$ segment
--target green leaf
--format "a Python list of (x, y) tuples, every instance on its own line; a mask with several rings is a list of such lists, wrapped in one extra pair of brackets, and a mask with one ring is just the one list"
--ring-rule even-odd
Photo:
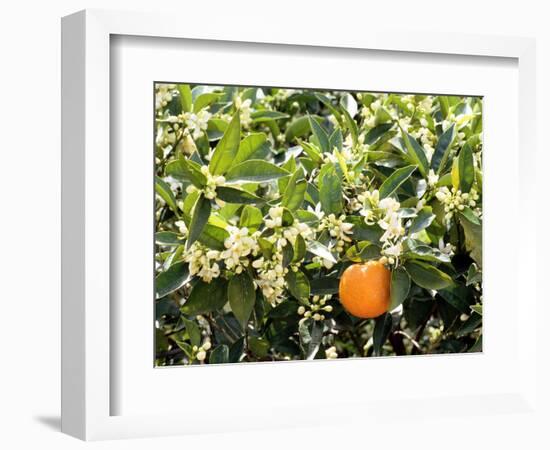
[(356, 262), (362, 262), (374, 259), (380, 259), (381, 248), (377, 245), (373, 244), (368, 241), (361, 241), (350, 247), (346, 252), (345, 257), (351, 261)]
[(455, 126), (453, 123), (439, 138), (433, 155), (431, 161), (431, 167), (436, 173), (441, 174), (445, 167), (447, 163), (452, 147), (452, 143), (454, 139), (455, 135)]
[(462, 227), (464, 231), (465, 241), (465, 246), (471, 257), (478, 265), (480, 267), (482, 267), (482, 225), (477, 225), (466, 219), (463, 215), (459, 214), (459, 220)]
[(372, 145), (376, 143), (383, 135), (393, 127), (393, 123), (385, 123), (377, 126), (373, 128), (366, 134), (365, 138), (364, 143), (368, 145)]
[(310, 334), (311, 338), (307, 348), (306, 357), (307, 360), (313, 360), (317, 354), (320, 347), (321, 342), (323, 334), (323, 323), (319, 321), (313, 321), (312, 326), (311, 332)]
[(223, 228), (208, 223), (204, 226), (203, 230), (198, 239), (198, 241), (210, 248), (216, 250), (225, 250), (224, 241), (229, 237), (229, 233)]
[(182, 181), (186, 181), (190, 182), (197, 187), (201, 188), (205, 186), (207, 181), (205, 176), (200, 169), (201, 166), (193, 161), (185, 158), (181, 158), (170, 162), (166, 165), (165, 174)]
[(227, 293), (230, 306), (233, 313), (241, 325), (243, 329), (245, 329), (253, 309), (256, 298), (254, 284), (248, 272), (243, 272), (243, 273), (233, 276), (229, 282)]
[(448, 116), (450, 107), (449, 102), (449, 98), (446, 96), (438, 96), (438, 98), (443, 119), (446, 119)]
[(379, 190), (380, 200), (391, 195), (410, 177), (412, 173), (416, 170), (417, 166), (413, 165), (411, 165), (395, 170), (381, 185)]
[(261, 358), (265, 358), (269, 352), (270, 344), (265, 338), (253, 336), (249, 336), (248, 343), (250, 349), (257, 357)]
[(304, 239), (301, 235), (297, 235), (296, 238), (293, 249), (293, 262), (297, 262), (301, 260), (305, 257), (306, 251), (306, 244)]
[(221, 138), (227, 129), (228, 124), (225, 120), (213, 117), (208, 122), (207, 132), (209, 141), (217, 140)]
[(183, 112), (188, 112), (192, 111), (193, 104), (192, 99), (192, 94), (189, 85), (183, 84), (178, 85), (178, 87), (180, 95), (180, 100)]
[(471, 223), (475, 225), (481, 225), (481, 223), (479, 219), (472, 209), (468, 207), (465, 207), (461, 212), (460, 210), (460, 215), (470, 222)]
[(155, 176), (155, 190), (159, 196), (163, 199), (172, 211), (179, 217), (179, 211), (176, 202), (175, 198), (168, 184), (158, 176)]
[(338, 122), (340, 122), (341, 118), (341, 114), (339, 110), (333, 105), (331, 101), (328, 97), (321, 93), (314, 93), (314, 95), (319, 101), (325, 105), (330, 112), (334, 115)]
[(269, 145), (267, 142), (267, 136), (263, 133), (251, 133), (241, 141), (236, 155), (231, 164), (232, 167), (250, 159), (261, 159), (270, 152)]
[(227, 301), (227, 282), (221, 278), (214, 278), (209, 284), (199, 279), (194, 286), (187, 300), (181, 308), (181, 312), (187, 315), (193, 315), (204, 314), (221, 309)]
[(200, 95), (195, 99), (193, 111), (196, 113), (218, 100), (221, 94), (217, 93), (204, 93)]
[(240, 116), (238, 110), (234, 115), (225, 132), (215, 149), (209, 165), (210, 172), (214, 175), (223, 175), (233, 163), (238, 151), (240, 142)]
[(282, 205), (286, 207), (292, 211), (298, 209), (302, 205), (307, 187), (307, 180), (299, 180), (294, 186), (291, 190), (291, 182), (287, 187), (283, 196)]
[(319, 256), (326, 260), (336, 263), (336, 260), (328, 248), (319, 242), (315, 241), (311, 241), (307, 243), (307, 250), (314, 255)]
[(373, 334), (373, 356), (380, 356), (382, 348), (388, 337), (391, 331), (392, 325), (392, 317), (390, 313), (386, 313), (376, 319), (375, 326)]
[(211, 204), (210, 200), (206, 199), (202, 193), (197, 200), (195, 204), (193, 215), (189, 227), (189, 232), (187, 242), (187, 249), (198, 239), (202, 232), (209, 218), (211, 210)]
[(359, 133), (357, 124), (350, 115), (348, 111), (344, 108), (342, 108), (342, 111), (345, 122), (348, 129), (349, 130), (352, 137), (353, 146), (356, 146), (358, 142), (358, 137)]
[(477, 267), (475, 263), (472, 263), (469, 268), (467, 273), (467, 277), (466, 286), (469, 286), (473, 284), (480, 283), (482, 280), (482, 273)]
[(309, 116), (303, 116), (296, 119), (288, 125), (285, 135), (287, 142), (290, 142), (298, 137), (302, 137), (308, 134), (311, 129), (309, 121)]
[(263, 160), (256, 160), (252, 159), (243, 162), (237, 165), (233, 165), (227, 172), (225, 176), (227, 182), (252, 182), (259, 183), (273, 180), (290, 175), (287, 171), (273, 164)]
[(342, 151), (343, 143), (343, 139), (341, 131), (338, 128), (334, 130), (334, 132), (330, 135), (329, 140), (329, 148), (332, 150), (336, 149), (340, 151), (341, 149)]
[(229, 362), (229, 347), (225, 343), (214, 348), (211, 352), (209, 358), (209, 364), (223, 364)]
[(412, 279), (417, 285), (426, 289), (434, 290), (438, 290), (446, 288), (452, 285), (453, 281), (450, 276), (431, 265), (418, 261), (407, 261), (404, 266)]
[(410, 278), (407, 272), (402, 266), (392, 271), (391, 277), (390, 294), (390, 301), (389, 312), (401, 305), (406, 298), (408, 294), (410, 287)]
[(189, 281), (189, 273), (187, 264), (181, 262), (171, 264), (170, 268), (163, 272), (159, 273), (155, 279), (156, 297), (161, 298), (182, 287), (185, 283)]
[(296, 299), (304, 301), (308, 301), (310, 294), (310, 287), (309, 280), (303, 272), (299, 270), (295, 272), (290, 269), (285, 278), (287, 282), (289, 291)]
[(330, 149), (329, 137), (326, 132), (320, 124), (315, 120), (308, 116), (309, 123), (313, 134), (317, 140), (317, 142), (322, 152), (328, 152), (332, 149)]
[(470, 306), (470, 309), (477, 314), (481, 316), (482, 316), (482, 304), (478, 304)]
[(323, 277), (321, 278), (317, 278), (310, 280), (311, 295), (330, 295), (337, 294), (339, 290), (339, 279), (332, 277)]
[(217, 197), (223, 201), (230, 203), (249, 204), (259, 204), (264, 203), (262, 199), (246, 191), (226, 186), (221, 186), (216, 189)]
[(318, 164), (322, 163), (323, 159), (317, 147), (313, 144), (303, 141), (305, 142), (300, 142), (300, 144), (303, 149), (303, 150), (311, 160), (317, 164)]
[(270, 120), (277, 120), (290, 118), (288, 114), (287, 114), (276, 111), (264, 110), (260, 110), (253, 112), (250, 116), (253, 122), (262, 122)]
[(471, 147), (467, 144), (465, 144), (460, 152), (458, 156), (458, 169), (460, 180), (459, 186), (461, 191), (464, 193), (470, 192), (472, 186), (475, 178), (474, 168), (474, 164), (473, 155)]
[(229, 351), (229, 357), (228, 362), (235, 363), (239, 362), (244, 350), (244, 337), (242, 337), (236, 341), (230, 346)]
[(184, 240), (179, 237), (176, 233), (172, 232), (162, 231), (164, 232), (159, 232), (155, 233), (155, 243), (159, 245), (170, 246), (177, 246), (183, 244)]
[(326, 164), (321, 169), (318, 178), (320, 202), (322, 210), (327, 214), (340, 214), (342, 210), (343, 199), (342, 196), (342, 183), (340, 177), (339, 177), (333, 164)]
[(250, 205), (245, 205), (241, 213), (239, 224), (240, 228), (246, 227), (252, 232), (253, 232), (260, 228), (263, 222), (263, 217), (262, 213), (260, 209)]
[(375, 124), (378, 125), (384, 123), (393, 121), (392, 117), (387, 110), (383, 107), (379, 107), (376, 111), (375, 116)]
[(282, 263), (283, 267), (288, 267), (288, 266), (292, 261), (294, 257), (294, 250), (292, 245), (288, 242), (287, 243), (282, 249), (283, 258)]
[(405, 145), (407, 150), (407, 154), (413, 163), (417, 165), (419, 170), (423, 177), (426, 177), (429, 168), (429, 164), (424, 150), (422, 146), (418, 143), (414, 137), (402, 130), (402, 134)]
[(441, 290), (438, 293), (443, 299), (457, 310), (465, 314), (470, 314), (470, 307), (468, 299), (469, 294), (469, 290), (464, 285), (458, 284), (457, 285), (451, 286)]
[(424, 207), (419, 211), (417, 215), (412, 221), (412, 223), (409, 229), (409, 234), (417, 233), (426, 228), (432, 223), (436, 216), (432, 212), (431, 207)]
[(201, 332), (200, 328), (197, 323), (191, 320), (187, 319), (181, 316), (180, 319), (184, 325), (186, 330), (189, 335), (190, 340), (192, 346), (200, 346), (201, 342)]

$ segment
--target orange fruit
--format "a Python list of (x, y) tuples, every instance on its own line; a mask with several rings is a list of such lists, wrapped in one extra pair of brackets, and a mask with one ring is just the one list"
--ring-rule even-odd
[(351, 314), (360, 318), (374, 318), (379, 316), (388, 311), (390, 303), (390, 290), (391, 272), (380, 261), (369, 261), (363, 264), (355, 264), (348, 267), (342, 274), (339, 285), (339, 293), (340, 301), (344, 308)]

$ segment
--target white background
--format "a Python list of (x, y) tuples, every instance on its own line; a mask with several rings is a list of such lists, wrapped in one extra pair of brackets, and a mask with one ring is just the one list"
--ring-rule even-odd
[[(3, 205), (0, 225), (2, 263), (0, 297), (2, 312), (0, 335), (3, 350), (0, 377), (0, 446), (7, 448), (83, 448), (83, 443), (59, 433), (59, 350), (60, 282), (59, 278), (60, 128), (60, 17), (83, 8), (111, 8), (149, 11), (155, 9), (154, 3), (142, 1), (68, 1), (46, 2), (23, 0), (3, 7), (0, 17), (1, 95), (0, 120), (2, 161), (0, 179)], [(549, 14), (541, 9), (543, 2), (524, 0), (512, 6), (499, 2), (462, 1), (448, 4), (438, 1), (410, 2), (395, 0), (391, 3), (371, 2), (359, 14), (352, 1), (305, 2), (279, 0), (265, 3), (266, 19), (280, 24), (282, 34), (287, 26), (300, 26), (300, 17), (307, 17), (308, 26), (322, 26), (330, 33), (332, 21), (345, 21), (349, 26), (366, 27), (371, 23), (384, 22), (394, 28), (533, 36), (538, 37), (538, 107), (539, 151), (550, 151), (546, 131), (550, 122), (550, 111), (542, 106), (549, 101), (550, 59), (550, 32), (545, 30)], [(397, 443), (425, 441), (426, 446), (443, 445), (447, 448), (476, 448), (472, 433), (482, 433), (483, 429), (461, 428), (461, 418), (456, 418), (457, 434), (435, 443), (429, 440), (430, 432), (438, 427), (437, 413), (427, 414), (425, 423), (417, 421), (411, 426), (401, 420), (394, 428), (374, 429), (366, 422), (364, 429), (336, 427), (329, 423), (321, 423), (315, 428), (283, 431), (266, 435), (259, 432), (239, 434), (85, 444), (97, 448), (149, 448), (153, 446), (214, 448), (222, 446), (226, 448), (279, 448), (283, 446), (315, 445), (319, 448), (343, 447), (347, 445), (374, 446), (374, 440), (390, 449)], [(226, 1), (190, 2), (165, 0), (157, 8), (181, 14), (183, 27), (186, 20), (203, 21), (206, 28), (210, 14), (224, 14), (239, 27), (253, 26), (247, 22), (246, 10), (261, 8), (262, 2)], [(502, 422), (502, 433), (495, 437), (495, 445), (505, 443), (513, 447), (544, 448), (543, 441), (535, 442), (533, 432), (517, 432), (513, 416), (500, 416), (493, 419)], [(546, 194), (533, 192), (542, 199), (539, 225), (541, 253), (548, 249), (542, 230)], [(512, 240), (529, 239), (530, 230), (516, 230)], [(547, 339), (541, 326), (542, 349), (547, 350)], [(541, 279), (545, 268), (541, 257), (538, 265)], [(542, 178), (549, 158), (545, 153), (545, 166), (540, 165)], [(534, 149), (522, 149), (526, 158)], [(539, 324), (547, 315), (538, 313)], [(308, 392), (306, 383), (303, 395), (316, 395)]]

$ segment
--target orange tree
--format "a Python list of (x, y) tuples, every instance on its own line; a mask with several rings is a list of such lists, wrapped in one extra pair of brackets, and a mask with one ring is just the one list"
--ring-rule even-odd
[[(482, 102), (480, 98), (281, 89), (156, 84), (155, 88), (156, 292), (156, 365), (166, 365), (289, 360), (480, 351), (482, 342), (481, 240), (482, 218)], [(356, 317), (338, 297), (342, 275), (348, 267), (374, 260), (387, 276), (351, 278), (351, 302), (366, 301), (377, 288), (388, 296), (374, 316)]]

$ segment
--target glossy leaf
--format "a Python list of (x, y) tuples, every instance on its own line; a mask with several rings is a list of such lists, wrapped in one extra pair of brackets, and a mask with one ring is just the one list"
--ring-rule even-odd
[(243, 272), (243, 273), (233, 276), (229, 282), (227, 291), (229, 303), (233, 313), (243, 328), (245, 328), (254, 307), (256, 296), (253, 282), (248, 272)]
[(210, 173), (214, 175), (223, 175), (234, 162), (236, 156), (239, 149), (240, 139), (240, 121), (239, 112), (235, 113), (222, 138), (217, 145), (209, 164)]
[(395, 170), (381, 185), (379, 190), (380, 200), (391, 195), (410, 177), (417, 167), (418, 166), (411, 165)]
[(211, 211), (211, 204), (210, 200), (206, 199), (202, 193), (195, 204), (193, 214), (189, 228), (189, 232), (187, 240), (187, 249), (199, 238), (205, 226), (208, 221)]

